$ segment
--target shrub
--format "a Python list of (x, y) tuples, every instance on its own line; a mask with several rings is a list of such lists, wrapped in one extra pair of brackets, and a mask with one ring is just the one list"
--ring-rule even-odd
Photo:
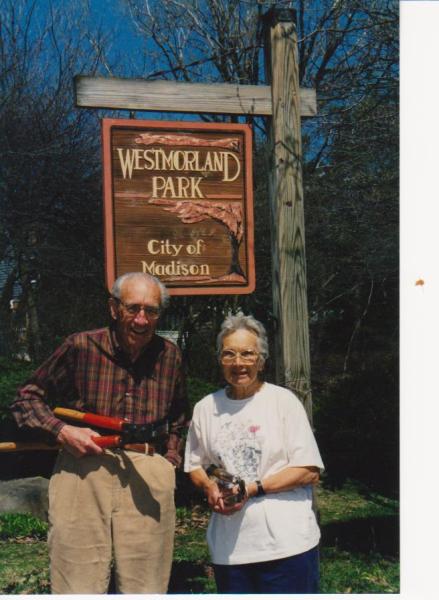
[(9, 406), (15, 396), (17, 388), (28, 378), (34, 369), (34, 365), (28, 362), (10, 359), (4, 357), (0, 357), (0, 422), (10, 417)]
[(373, 376), (367, 371), (348, 376), (330, 379), (315, 404), (314, 416), (317, 438), (326, 468), (327, 483), (335, 487), (341, 485), (349, 478), (359, 480), (370, 488), (392, 497), (397, 497), (399, 483), (398, 479), (399, 469), (398, 391), (396, 375), (383, 360), (381, 364), (374, 363)]
[(45, 539), (47, 535), (48, 527), (47, 523), (29, 514), (5, 513), (0, 514), (0, 539), (32, 538), (39, 539)]
[(187, 383), (189, 400), (192, 409), (194, 405), (206, 395), (215, 391), (219, 388), (219, 386), (203, 380), (199, 379), (195, 377), (188, 377)]

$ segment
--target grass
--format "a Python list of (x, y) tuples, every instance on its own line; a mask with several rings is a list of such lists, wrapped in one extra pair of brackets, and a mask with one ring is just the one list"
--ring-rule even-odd
[[(180, 562), (184, 561), (191, 562), (205, 562), (209, 561), (209, 555), (205, 541), (204, 535), (208, 520), (208, 512), (202, 507), (196, 505), (193, 509), (185, 508), (177, 508), (176, 543), (174, 553), (174, 561)], [(202, 531), (202, 536), (199, 535)]]
[(24, 538), (20, 541), (0, 541), (0, 594), (41, 594), (50, 593), (49, 580), (49, 568), (47, 550), (47, 545), (45, 541), (37, 541), (33, 538)]
[[(398, 534), (398, 506), (396, 501), (370, 492), (354, 482), (348, 482), (342, 489), (334, 491), (319, 487), (317, 495), (322, 533), (321, 554), (321, 593), (399, 593)], [(49, 594), (47, 546), (44, 540), (46, 525), (31, 517), (12, 515), (0, 515), (0, 594)], [(216, 593), (213, 574), (205, 541), (205, 532), (208, 520), (208, 512), (204, 506), (196, 506), (191, 509), (184, 507), (177, 508), (176, 541), (170, 587), (170, 593)]]
[(383, 557), (379, 554), (372, 553), (368, 554), (343, 551), (333, 548), (322, 547), (321, 552), (321, 575), (320, 592), (333, 594), (348, 593), (399, 593), (399, 566), (396, 560)]
[(178, 593), (182, 594), (193, 593), (216, 593), (216, 588), (213, 576), (213, 571), (210, 565), (209, 553), (205, 539), (205, 533), (209, 518), (209, 513), (205, 507), (196, 506), (192, 509), (183, 507), (177, 509), (176, 539), (174, 553), (174, 559), (169, 589), (170, 593)]
[(46, 523), (30, 515), (5, 513), (0, 515), (0, 594), (37, 594), (50, 593), (49, 578), (49, 565), (46, 540), (48, 527)]
[(358, 484), (349, 481), (342, 489), (335, 492), (320, 487), (318, 491), (318, 505), (322, 533), (321, 554), (321, 593), (399, 593), (399, 526), (397, 501), (369, 491)]
[(335, 492), (320, 486), (317, 491), (318, 505), (320, 516), (320, 524), (324, 526), (335, 521), (348, 521), (352, 519), (394, 516), (398, 510), (398, 501), (388, 498), (370, 491), (360, 484), (348, 480), (343, 487)]

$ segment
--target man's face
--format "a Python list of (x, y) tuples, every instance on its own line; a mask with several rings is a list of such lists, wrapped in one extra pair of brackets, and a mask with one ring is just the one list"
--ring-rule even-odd
[(159, 311), (160, 307), (160, 291), (158, 287), (155, 283), (134, 278), (126, 281), (122, 286), (120, 302), (114, 299), (110, 299), (110, 309), (112, 317), (116, 320), (116, 330), (120, 344), (128, 351), (135, 353), (139, 351), (150, 342), (155, 332), (158, 323), (158, 319), (148, 315), (147, 310), (141, 310), (131, 315), (129, 308), (135, 305), (141, 306), (144, 308)]

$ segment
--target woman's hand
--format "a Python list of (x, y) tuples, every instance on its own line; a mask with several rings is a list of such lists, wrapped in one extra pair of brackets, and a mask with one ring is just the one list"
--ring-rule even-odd
[(218, 512), (224, 508), (224, 501), (222, 495), (216, 482), (208, 478), (203, 487), (204, 492), (206, 496), (209, 506), (213, 511)]
[(190, 478), (194, 485), (203, 491), (205, 495), (210, 508), (215, 513), (226, 515), (230, 515), (242, 509), (248, 498), (247, 489), (244, 498), (239, 502), (231, 505), (227, 505), (227, 498), (238, 493), (239, 491), (239, 486), (237, 485), (230, 489), (226, 490), (221, 490), (216, 481), (208, 477), (204, 469), (200, 467), (189, 473)]
[(230, 502), (230, 499), (235, 496), (240, 492), (239, 486), (235, 485), (233, 488), (226, 490), (222, 492), (220, 501), (217, 508), (214, 511), (224, 515), (230, 515), (242, 509), (246, 503), (248, 499), (247, 489), (245, 494), (239, 502)]

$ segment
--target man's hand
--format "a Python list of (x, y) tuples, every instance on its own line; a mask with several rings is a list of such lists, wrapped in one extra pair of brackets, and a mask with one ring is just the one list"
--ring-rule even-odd
[(97, 455), (103, 453), (103, 449), (98, 446), (92, 439), (92, 437), (99, 437), (98, 433), (89, 428), (78, 427), (66, 424), (60, 431), (57, 437), (57, 441), (68, 451), (77, 458), (80, 458), (87, 455)]

